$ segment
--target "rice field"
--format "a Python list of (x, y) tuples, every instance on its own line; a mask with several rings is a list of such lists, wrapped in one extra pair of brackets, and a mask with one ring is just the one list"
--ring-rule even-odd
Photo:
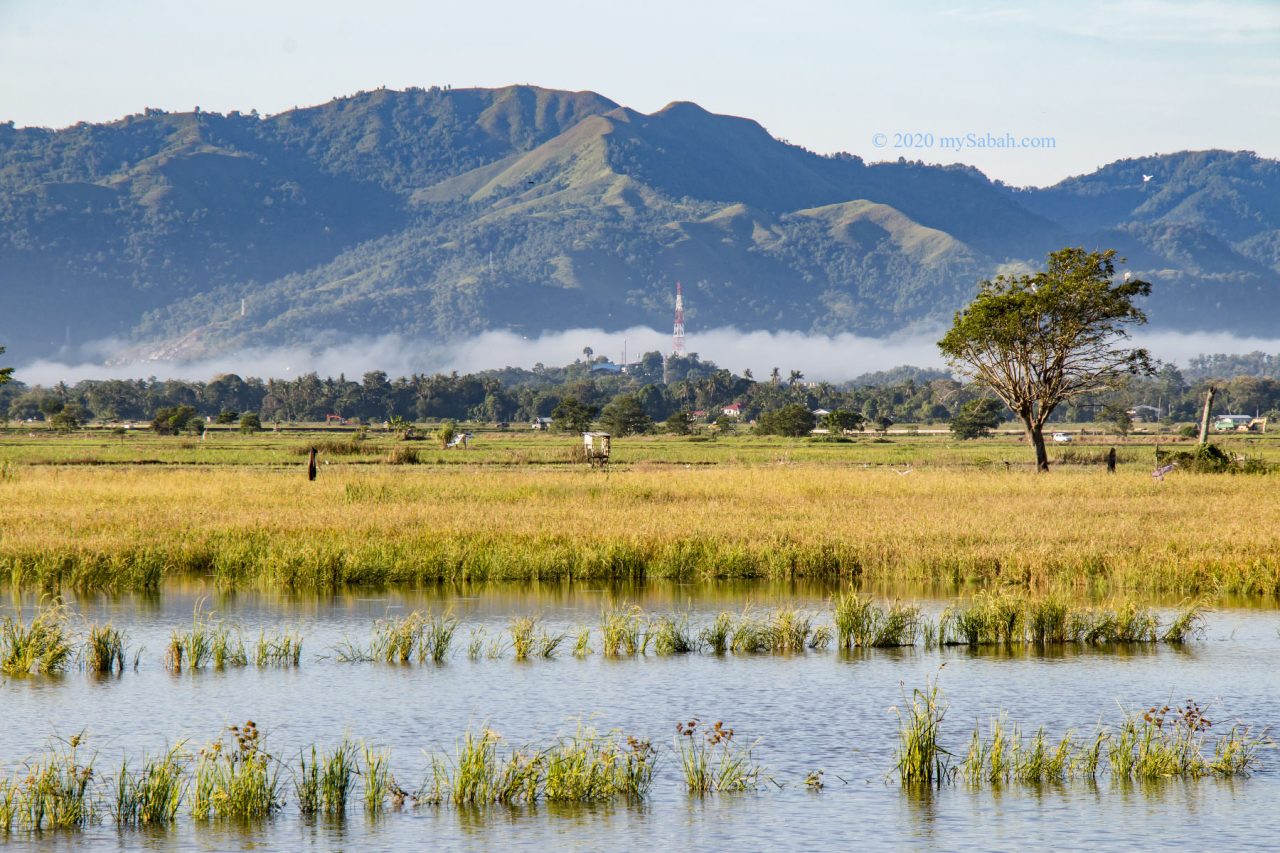
[(1280, 590), (1280, 510), (1270, 477), (1173, 473), (1156, 482), (1145, 466), (1129, 465), (1112, 477), (1096, 467), (1062, 467), (1045, 477), (999, 468), (805, 463), (781, 460), (770, 463), (698, 465), (639, 462), (599, 473), (570, 466), (325, 466), (316, 482), (307, 482), (301, 466), (20, 466), (0, 486), (5, 515), (0, 543), (0, 576), (21, 590), (147, 590), (179, 578), (201, 578), (223, 589), (244, 588), (331, 591), (345, 587), (501, 580), (707, 580), (737, 578), (815, 578), (870, 583), (928, 583), (957, 590), (1004, 587), (1038, 591), (1272, 595)]

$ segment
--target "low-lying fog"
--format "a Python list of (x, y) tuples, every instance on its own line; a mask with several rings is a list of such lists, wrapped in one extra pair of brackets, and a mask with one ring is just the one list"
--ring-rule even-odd
[[(646, 351), (670, 351), (672, 338), (667, 333), (639, 327), (617, 333), (597, 329), (575, 329), (529, 338), (505, 331), (494, 331), (449, 344), (437, 341), (409, 340), (396, 335), (350, 339), (341, 344), (317, 349), (298, 347), (256, 348), (211, 358), (186, 361), (141, 361), (117, 364), (110, 357), (119, 348), (107, 341), (93, 347), (94, 358), (36, 361), (18, 366), (14, 378), (31, 385), (108, 378), (178, 378), (204, 381), (224, 372), (244, 376), (287, 378), (315, 372), (322, 376), (344, 375), (357, 379), (367, 371), (382, 370), (390, 376), (456, 371), (462, 373), (509, 366), (563, 365), (583, 356), (584, 347), (613, 361), (634, 360)], [(808, 380), (838, 382), (897, 366), (944, 367), (936, 345), (942, 329), (916, 330), (876, 339), (845, 334), (830, 336), (790, 332), (742, 332), (729, 327), (689, 334), (686, 349), (738, 374), (749, 368), (757, 378), (767, 377), (775, 366), (785, 375), (799, 369)], [(1210, 353), (1280, 352), (1280, 340), (1236, 336), (1225, 332), (1167, 332), (1145, 330), (1133, 338), (1136, 344), (1148, 347), (1156, 358), (1183, 366), (1194, 356)]]

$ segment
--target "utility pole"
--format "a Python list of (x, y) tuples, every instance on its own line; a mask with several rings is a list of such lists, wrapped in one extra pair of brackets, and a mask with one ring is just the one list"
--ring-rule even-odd
[(1203, 445), (1207, 442), (1211, 413), (1212, 405), (1216, 392), (1216, 388), (1210, 385), (1207, 390), (1201, 420), (1199, 434), (1199, 444)]

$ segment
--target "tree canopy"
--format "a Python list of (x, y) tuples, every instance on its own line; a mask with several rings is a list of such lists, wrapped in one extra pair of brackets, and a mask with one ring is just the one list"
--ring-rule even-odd
[(1049, 469), (1042, 428), (1058, 404), (1079, 396), (1115, 390), (1129, 375), (1150, 375), (1155, 372), (1147, 350), (1116, 345), (1128, 336), (1128, 326), (1146, 323), (1146, 315), (1133, 301), (1150, 294), (1150, 283), (1128, 276), (1115, 282), (1114, 250), (1087, 252), (1082, 248), (1065, 248), (1049, 255), (1044, 272), (983, 281), (973, 302), (955, 315), (954, 325), (937, 344), (953, 368), (993, 390), (1021, 420), (1035, 448), (1038, 470)]

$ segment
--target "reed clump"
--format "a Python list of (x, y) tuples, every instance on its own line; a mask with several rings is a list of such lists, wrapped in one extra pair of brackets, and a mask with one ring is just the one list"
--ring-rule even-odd
[(703, 645), (717, 655), (723, 655), (728, 651), (733, 633), (733, 616), (726, 612), (720, 612), (712, 623), (701, 630), (699, 634), (699, 638)]
[(505, 756), (499, 754), (498, 746), (501, 736), (490, 729), (485, 729), (477, 736), (468, 731), (451, 759), (433, 754), (431, 761), (431, 777), (419, 793), (419, 800), (430, 803), (450, 802), (456, 805), (480, 805), (530, 803), (537, 800), (544, 757), (537, 751), (515, 749)]
[(765, 770), (752, 756), (754, 744), (743, 746), (736, 744), (736, 732), (719, 720), (705, 727), (695, 718), (687, 722), (677, 723), (675, 749), (686, 790), (689, 794), (704, 795), (714, 793), (751, 791), (757, 789)]
[(514, 654), (517, 661), (527, 660), (533, 653), (536, 646), (535, 630), (539, 621), (534, 617), (519, 617), (511, 620), (508, 627), (511, 637)]
[(188, 630), (173, 629), (166, 649), (165, 666), (173, 672), (179, 672), (184, 669), (198, 670), (211, 666), (216, 669), (248, 666), (248, 656), (239, 627), (226, 623), (215, 614), (203, 612), (201, 602), (194, 607), (192, 627)]
[(10, 676), (24, 676), (32, 674), (54, 674), (66, 671), (73, 659), (73, 648), (69, 630), (66, 609), (62, 604), (37, 607), (29, 622), (24, 622), (20, 616), (5, 616), (0, 626), (0, 673)]
[(105, 625), (94, 624), (90, 628), (84, 651), (85, 667), (89, 672), (103, 674), (122, 672), (125, 666), (125, 655), (126, 637), (124, 633), (109, 623)]
[(1080, 741), (1070, 729), (1055, 740), (1042, 727), (1028, 737), (1002, 713), (990, 721), (985, 732), (976, 725), (963, 758), (957, 767), (950, 766), (951, 753), (941, 745), (941, 730), (946, 708), (935, 681), (914, 692), (910, 713), (900, 712), (900, 733), (896, 769), (903, 786), (942, 785), (959, 777), (972, 786), (1018, 784), (1036, 785), (1077, 780), (1095, 780), (1104, 767), (1114, 781), (1146, 781), (1165, 778), (1227, 777), (1248, 775), (1259, 765), (1260, 751), (1273, 745), (1268, 735), (1237, 724), (1210, 745), (1208, 733), (1213, 724), (1199, 705), (1190, 699), (1180, 707), (1154, 706), (1141, 713), (1126, 713), (1115, 729), (1098, 728), (1090, 737)]
[(613, 731), (602, 734), (580, 725), (575, 735), (562, 737), (545, 747), (515, 747), (505, 752), (499, 748), (502, 736), (487, 728), (477, 735), (468, 732), (452, 756), (432, 755), (430, 776), (416, 797), (420, 802), (438, 804), (446, 802), (465, 806), (555, 802), (601, 802), (621, 798), (643, 801), (651, 787), (657, 755), (650, 742)]
[(952, 780), (955, 772), (950, 763), (951, 753), (941, 746), (940, 735), (947, 708), (936, 679), (926, 682), (926, 687), (913, 690), (908, 710), (896, 709), (899, 718), (898, 747), (895, 757), (895, 768), (903, 787), (938, 787)]
[(458, 625), (457, 620), (447, 611), (438, 616), (428, 613), (424, 619), (422, 632), (420, 636), (418, 657), (420, 662), (428, 661), (438, 664), (444, 663), (447, 659)]
[(263, 736), (251, 719), (242, 726), (229, 726), (224, 736), (202, 748), (197, 761), (191, 807), (192, 814), (196, 819), (221, 818), (253, 819), (271, 816), (283, 806), (283, 785), (278, 762), (265, 751)]
[(576, 734), (559, 740), (544, 753), (543, 798), (549, 802), (602, 802), (621, 797), (633, 800), (643, 800), (651, 786), (657, 755), (649, 741), (613, 732), (602, 735), (591, 729), (580, 726)]
[(1006, 591), (994, 592), (986, 591), (977, 594), (967, 602), (950, 607), (943, 613), (939, 623), (940, 643), (944, 645), (1003, 645), (1068, 643), (1094, 645), (1155, 642), (1182, 643), (1202, 636), (1205, 608), (1198, 601), (1184, 605), (1167, 625), (1162, 626), (1158, 614), (1123, 597), (1097, 607), (1071, 605), (1053, 596), (1034, 598)]
[(837, 644), (840, 649), (907, 646), (915, 643), (920, 632), (921, 618), (919, 608), (895, 601), (888, 610), (877, 605), (870, 596), (848, 591), (833, 596), (832, 605)]
[(310, 748), (309, 754), (305, 751), (300, 754), (298, 771), (295, 777), (295, 796), (302, 814), (310, 816), (315, 815), (340, 816), (345, 815), (357, 774), (357, 750), (355, 745), (345, 738), (330, 751), (320, 751), (314, 743)]
[(94, 759), (81, 760), (78, 750), (85, 737), (81, 734), (70, 737), (50, 754), (27, 762), (20, 773), (8, 782), (0, 781), (0, 830), (23, 829), (30, 830), (83, 828), (93, 822), (97, 815), (96, 799), (93, 785), (95, 778)]
[(370, 652), (372, 659), (390, 663), (408, 663), (414, 659), (415, 651), (420, 645), (425, 627), (425, 619), (420, 612), (416, 611), (404, 616), (389, 616), (377, 621), (374, 626)]
[(362, 774), (364, 781), (364, 802), (366, 812), (371, 815), (381, 813), (389, 802), (397, 808), (403, 803), (406, 795), (396, 783), (390, 768), (390, 752), (386, 750), (376, 750), (365, 744), (361, 750), (363, 761)]
[(253, 660), (256, 666), (262, 668), (274, 666), (281, 667), (295, 667), (299, 666), (302, 649), (302, 637), (297, 631), (285, 631), (272, 635), (267, 635), (264, 629), (260, 634), (254, 648)]
[(165, 826), (175, 821), (188, 783), (186, 775), (186, 761), (181, 742), (158, 758), (145, 758), (139, 771), (130, 771), (127, 760), (122, 763), (115, 781), (114, 814), (117, 825), (130, 827)]
[(654, 652), (659, 655), (680, 655), (695, 652), (698, 648), (697, 637), (690, 631), (688, 614), (665, 614), (650, 620), (648, 631), (653, 638)]
[(641, 608), (635, 605), (617, 604), (609, 603), (602, 610), (600, 624), (601, 640), (603, 654), (607, 657), (633, 656), (645, 653), (650, 637), (647, 628), (647, 621)]

